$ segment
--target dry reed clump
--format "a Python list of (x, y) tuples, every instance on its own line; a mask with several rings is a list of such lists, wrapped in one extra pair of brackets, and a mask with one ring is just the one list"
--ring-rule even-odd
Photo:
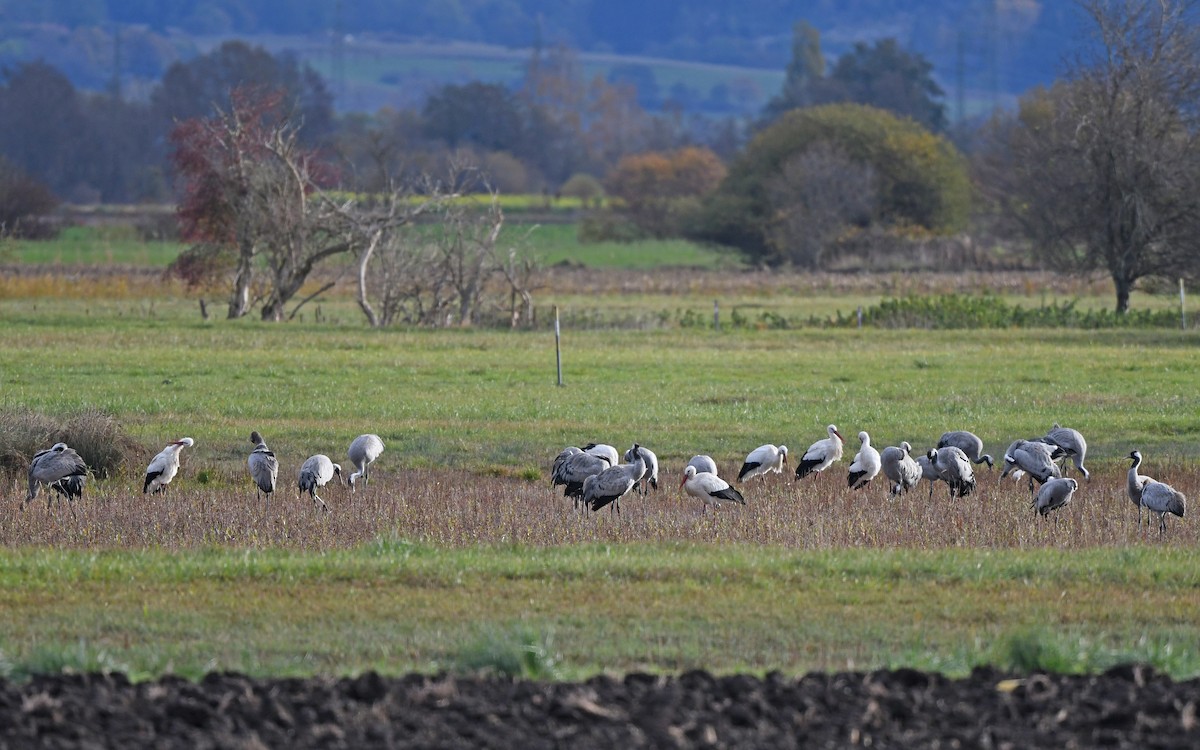
[[(1078, 548), (1141, 545), (1194, 545), (1200, 542), (1200, 531), (1192, 518), (1169, 518), (1167, 534), (1159, 538), (1156, 522), (1148, 532), (1136, 526), (1136, 510), (1124, 494), (1124, 471), (1114, 466), (1094, 469), (1092, 481), (1082, 483), (1072, 504), (1041, 519), (1030, 508), (1026, 484), (999, 480), (999, 471), (980, 471), (978, 493), (953, 501), (939, 484), (930, 499), (926, 483), (901, 498), (888, 499), (886, 486), (877, 480), (860, 492), (846, 488), (844, 465), (799, 482), (777, 474), (741, 485), (748, 504), (702, 512), (700, 503), (681, 494), (673, 481), (645, 497), (630, 495), (621, 502), (621, 513), (583, 513), (545, 483), (448, 471), (375, 469), (370, 484), (351, 494), (345, 486), (327, 486), (321, 493), (333, 512), (320, 512), (306, 496), (298, 499), (293, 476), (282, 476), (268, 510), (256, 497), (248, 476), (202, 486), (195, 479), (197, 469), (186, 465), (167, 494), (146, 496), (136, 482), (113, 480), (90, 484), (74, 518), (62, 505), (35, 504), (21, 513), (0, 514), (0, 545), (39, 545), (81, 548), (285, 548), (317, 551), (350, 548), (392, 538), (440, 546), (504, 545), (553, 546), (599, 543), (676, 543), (768, 545), (796, 549), (871, 548)], [(1189, 467), (1158, 477), (1193, 497), (1200, 497), (1200, 477)], [(5, 496), (20, 498), (15, 480)], [(675, 468), (664, 468), (668, 481)]]
[(35, 453), (59, 442), (64, 442), (77, 451), (97, 478), (105, 479), (121, 473), (131, 459), (143, 453), (141, 446), (127, 435), (114, 417), (98, 410), (89, 409), (67, 417), (64, 421), (32, 410), (16, 410), (0, 411), (0, 470), (24, 475)]

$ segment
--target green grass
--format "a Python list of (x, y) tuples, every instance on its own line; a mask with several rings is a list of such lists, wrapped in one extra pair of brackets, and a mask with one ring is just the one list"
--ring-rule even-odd
[(176, 242), (145, 241), (139, 238), (130, 226), (93, 228), (85, 227), (67, 227), (56, 239), (47, 241), (7, 240), (0, 242), (0, 260), (29, 264), (56, 265), (107, 265), (164, 268), (170, 264), (187, 245)]
[(960, 674), (983, 662), (1024, 669), (1054, 663), (1070, 671), (1101, 669), (1119, 661), (1142, 660), (1180, 676), (1200, 674), (1194, 619), (1200, 567), (1195, 549), (987, 551), (845, 550), (810, 552), (743, 546), (679, 545), (581, 546), (545, 549), (498, 547), (450, 549), (395, 542), (318, 555), (279, 551), (212, 550), (185, 555), (162, 551), (110, 552), (11, 550), (0, 554), (0, 646), (11, 674), (35, 665), (121, 665), (139, 677), (170, 671), (192, 677), (216, 668), (266, 675), (480, 669), (519, 675), (580, 677), (600, 671), (709, 669), (716, 672), (864, 668), (903, 664)]

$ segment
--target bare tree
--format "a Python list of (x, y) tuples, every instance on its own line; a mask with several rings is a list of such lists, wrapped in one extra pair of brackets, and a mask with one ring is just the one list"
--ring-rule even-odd
[(812, 268), (820, 268), (824, 265), (829, 244), (848, 226), (868, 223), (877, 209), (877, 180), (873, 168), (868, 164), (855, 162), (837, 147), (824, 142), (818, 142), (811, 147), (789, 158), (776, 176), (767, 181), (766, 190), (774, 215), (768, 233), (768, 239), (778, 259)]
[(1138, 278), (1194, 276), (1200, 264), (1200, 89), (1200, 40), (1195, 23), (1195, 3), (1190, 0), (1085, 0), (1080, 3), (1096, 34), (1095, 54), (1075, 62), (1063, 82), (1025, 97), (1017, 114), (994, 121), (980, 175), (985, 188), (1012, 222), (1031, 240), (1040, 259), (1054, 269), (1083, 272), (1104, 268), (1114, 281), (1117, 312), (1127, 312), (1130, 294)]

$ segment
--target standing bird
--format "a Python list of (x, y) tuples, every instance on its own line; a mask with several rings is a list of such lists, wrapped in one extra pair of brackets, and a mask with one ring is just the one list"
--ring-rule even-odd
[(170, 443), (151, 460), (146, 470), (143, 492), (155, 494), (166, 491), (170, 483), (176, 475), (180, 467), (180, 453), (184, 447), (190, 447), (194, 445), (194, 440), (189, 437), (185, 437)]
[(348, 482), (352, 492), (355, 488), (356, 480), (361, 477), (365, 486), (369, 480), (369, 465), (379, 457), (384, 449), (384, 443), (378, 435), (372, 434), (363, 434), (355, 438), (350, 444), (347, 454), (358, 470), (349, 476)]
[(703, 501), (702, 511), (706, 513), (709, 505), (717, 505), (721, 502), (730, 502), (745, 505), (745, 500), (741, 493), (715, 474), (707, 472), (698, 472), (696, 468), (689, 464), (685, 469), (680, 486), (691, 496)]
[(634, 486), (646, 474), (646, 463), (639, 450), (640, 446), (635, 443), (633, 448), (634, 458), (632, 462), (613, 466), (584, 480), (582, 502), (594, 512), (611, 503), (619, 516), (619, 500), (631, 490)]
[(865, 431), (859, 431), (858, 436), (862, 447), (855, 456), (850, 466), (847, 479), (848, 485), (853, 489), (860, 489), (866, 486), (881, 470), (881, 455), (875, 448), (871, 446), (869, 434)]
[(697, 473), (709, 473), (718, 476), (719, 474), (717, 466), (715, 462), (709, 455), (699, 454), (692, 457), (689, 461), (687, 465), (695, 468)]
[(836, 426), (831, 424), (827, 426), (828, 437), (813, 443), (803, 455), (798, 463), (795, 476), (797, 480), (815, 472), (822, 472), (831, 465), (842, 458), (844, 440)]
[(1085, 439), (1079, 431), (1071, 428), (1062, 427), (1057, 422), (1041, 440), (1059, 449), (1054, 453), (1053, 458), (1061, 458), (1064, 465), (1066, 459), (1070, 458), (1076, 467), (1083, 475), (1086, 480), (1090, 480), (1090, 473), (1083, 465), (1086, 456), (1087, 446)]
[(1138, 527), (1141, 527), (1142, 504), (1141, 500), (1144, 485), (1149, 481), (1153, 481), (1150, 477), (1139, 474), (1138, 470), (1142, 461), (1142, 457), (1139, 451), (1135, 450), (1128, 455), (1132, 462), (1127, 477), (1127, 493), (1131, 501), (1138, 508)]
[(772, 444), (766, 444), (757, 448), (748, 454), (740, 471), (737, 478), (739, 482), (748, 481), (757, 476), (762, 476), (769, 472), (781, 473), (782, 467), (787, 464), (788, 447), (782, 445), (777, 447)]
[(989, 469), (993, 468), (994, 462), (992, 455), (983, 453), (983, 442), (977, 435), (968, 431), (946, 431), (941, 437), (937, 445), (938, 449), (952, 446), (960, 449), (973, 464), (986, 463)]
[(1031, 497), (1034, 496), (1034, 481), (1043, 484), (1051, 478), (1061, 478), (1061, 471), (1052, 459), (1053, 448), (1049, 444), (1038, 441), (1019, 440), (1013, 442), (1006, 451), (1004, 456), (1005, 468), (1001, 475), (1002, 479), (1015, 470), (1027, 473)]
[(70, 502), (77, 498), (81, 499), (86, 476), (82, 475), (73, 475), (59, 480), (49, 485), (49, 489), (55, 492), (66, 499)]
[[(41, 485), (53, 485), (71, 477), (84, 477), (88, 473), (86, 464), (76, 451), (59, 441), (50, 448), (37, 452), (32, 459), (28, 475), (28, 495), (22, 504), (22, 508), (34, 499)], [(47, 509), (53, 497), (48, 489), (47, 494)], [(69, 502), (73, 516), (75, 512), (73, 502)], [(68, 492), (67, 497), (71, 501), (71, 496)], [(82, 485), (80, 485), (80, 495), (82, 490)]]
[(949, 485), (951, 497), (962, 498), (972, 493), (976, 486), (972, 465), (964, 452), (953, 445), (938, 449), (931, 449), (928, 455), (931, 464), (938, 474), (939, 478)]
[(890, 482), (889, 494), (895, 496), (904, 493), (916, 486), (922, 477), (921, 467), (911, 456), (911, 445), (906, 441), (897, 446), (888, 446), (880, 454), (881, 470)]
[(646, 483), (639, 482), (638, 487), (643, 495), (648, 491), (644, 488), (648, 483), (652, 489), (657, 490), (658, 486), (658, 472), (659, 468), (656, 454), (644, 446), (639, 446), (635, 443), (634, 447), (625, 452), (624, 459), (627, 462), (631, 462), (634, 458), (635, 448), (646, 463)]
[(573, 498), (573, 506), (577, 508), (583, 495), (584, 484), (587, 478), (601, 473), (612, 466), (606, 457), (597, 456), (580, 451), (569, 455), (559, 463), (556, 458), (556, 467), (552, 478), (553, 486), (565, 485), (563, 496)]
[(607, 444), (588, 443), (584, 447), (583, 451), (595, 456), (606, 458), (611, 466), (616, 466), (620, 461), (620, 457), (616, 448)]
[(1072, 478), (1055, 478), (1049, 480), (1041, 486), (1035, 499), (1031, 502), (1030, 507), (1035, 509), (1038, 514), (1045, 516), (1050, 512), (1070, 503), (1074, 493), (1078, 487), (1077, 481)]
[(562, 484), (558, 479), (562, 466), (571, 456), (582, 453), (582, 449), (575, 446), (568, 446), (559, 453), (554, 460), (551, 471), (552, 487)]
[(253, 431), (250, 437), (250, 442), (256, 446), (249, 456), (247, 461), (250, 473), (256, 485), (256, 500), (261, 493), (266, 495), (266, 507), (269, 511), (269, 504), (270, 496), (275, 490), (278, 472), (278, 462), (274, 453), (270, 451), (258, 431)]
[[(1140, 485), (1139, 528), (1141, 524), (1140, 507), (1144, 506), (1148, 512), (1158, 512), (1160, 521), (1160, 536), (1166, 531), (1165, 514), (1170, 513), (1182, 518), (1186, 510), (1186, 497), (1171, 486), (1144, 475), (1136, 474), (1142, 459), (1140, 451), (1131, 451), (1130, 457), (1133, 461), (1130, 471), (1128, 484), (1131, 496), (1134, 494), (1133, 487), (1135, 483)], [(1149, 515), (1147, 515), (1147, 527), (1149, 524)]]
[(316, 454), (307, 459), (302, 465), (298, 477), (298, 495), (307, 492), (328, 513), (329, 508), (316, 492), (317, 488), (324, 486), (336, 476), (340, 483), (341, 471), (340, 465), (332, 462), (330, 458), (322, 454)]
[[(923, 454), (915, 460), (921, 473), (920, 478), (930, 481), (930, 486), (928, 498), (932, 499), (933, 492), (937, 481), (941, 481), (941, 476), (936, 466), (936, 451), (940, 449), (932, 449), (927, 454)], [(931, 461), (930, 455), (935, 456)]]

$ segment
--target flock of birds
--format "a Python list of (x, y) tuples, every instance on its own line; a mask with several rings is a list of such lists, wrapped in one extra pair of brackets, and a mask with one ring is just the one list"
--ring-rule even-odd
[[(59, 442), (50, 448), (37, 452), (32, 459), (28, 474), (29, 484), (27, 496), (21, 507), (32, 501), (42, 486), (47, 486), (47, 508), (54, 497), (51, 490), (67, 499), (74, 514), (73, 500), (81, 497), (88, 468), (82, 457), (65, 443)], [(249, 439), (254, 448), (247, 458), (248, 471), (256, 486), (256, 498), (265, 497), (266, 508), (277, 487), (279, 464), (274, 452), (269, 449), (259, 432), (253, 430)], [(185, 437), (170, 443), (149, 462), (145, 473), (143, 492), (153, 494), (165, 492), (179, 471), (181, 450), (196, 443), (191, 437)], [(298, 473), (297, 490), (300, 495), (306, 491), (317, 505), (329, 512), (328, 506), (316, 492), (336, 477), (341, 482), (342, 467), (323, 454), (316, 454), (304, 461)], [(357, 469), (346, 479), (352, 491), (360, 477), (364, 485), (368, 483), (370, 465), (383, 453), (384, 445), (378, 434), (363, 434), (353, 439), (346, 453)]]
[[(914, 489), (922, 479), (930, 481), (930, 498), (938, 481), (946, 483), (952, 498), (964, 498), (976, 489), (974, 465), (994, 466), (993, 457), (983, 452), (983, 440), (969, 431), (944, 432), (936, 447), (914, 458), (909, 442), (876, 450), (866, 430), (857, 433), (861, 446), (848, 467), (847, 485), (860, 490), (882, 473), (893, 497)], [(643, 493), (658, 487), (659, 462), (654, 451), (636, 443), (621, 457), (612, 445), (591, 443), (582, 448), (568, 446), (553, 460), (552, 486), (564, 486), (564, 495), (591, 512), (609, 506), (619, 514), (621, 498), (638, 489)], [(1091, 475), (1084, 465), (1087, 445), (1082, 433), (1056, 424), (1041, 438), (1015, 440), (1004, 453), (1002, 478), (1027, 476), (1031, 497), (1030, 507), (1043, 516), (1070, 503), (1079, 486), (1077, 480), (1061, 475), (1068, 458), (1086, 480)], [(47, 486), (48, 508), (54, 492), (67, 498), (74, 514), (73, 499), (81, 497), (88, 467), (77, 452), (61, 441), (34, 455), (29, 470), (29, 490), (22, 508), (35, 498), (40, 487)], [(1184, 517), (1187, 497), (1170, 486), (1139, 473), (1143, 456), (1134, 449), (1127, 480), (1127, 494), (1138, 509), (1139, 528), (1144, 507), (1148, 526), (1153, 512), (1158, 514), (1160, 535), (1166, 531), (1166, 514)], [(680, 486), (689, 495), (702, 501), (703, 509), (724, 503), (746, 504), (743, 494), (719, 476), (716, 463), (709, 455), (695, 455), (684, 468)], [(247, 467), (256, 487), (256, 497), (265, 497), (267, 508), (277, 485), (279, 462), (258, 431), (251, 432)], [(835, 425), (827, 426), (827, 437), (813, 443), (800, 458), (795, 473), (796, 480), (827, 470), (843, 457), (844, 438)], [(142, 493), (165, 492), (180, 469), (180, 451), (195, 444), (193, 438), (185, 437), (168, 444), (147, 466)], [(321, 509), (330, 510), (316, 490), (342, 475), (342, 467), (323, 454), (313, 455), (302, 464), (297, 481), (298, 494), (306, 492)], [(788, 447), (765, 444), (748, 453), (736, 479), (740, 483), (782, 471), (788, 460)], [(370, 465), (382, 454), (385, 445), (377, 434), (362, 434), (352, 441), (346, 453), (357, 469), (347, 480), (352, 491), (358, 478), (367, 483)]]
[[(866, 430), (857, 433), (861, 446), (848, 467), (847, 485), (860, 490), (882, 473), (893, 497), (914, 489), (922, 479), (930, 481), (930, 498), (938, 481), (947, 484), (951, 498), (963, 498), (976, 490), (975, 465), (995, 466), (993, 457), (983, 452), (983, 441), (970, 431), (944, 432), (936, 447), (914, 458), (909, 442), (876, 450)], [(591, 443), (582, 448), (571, 446), (560, 452), (552, 464), (552, 484), (587, 510), (596, 511), (608, 506), (619, 514), (619, 500), (634, 491), (657, 487), (659, 466), (656, 454), (636, 442), (619, 462), (617, 450), (612, 445)], [(1077, 479), (1062, 476), (1068, 458), (1085, 480), (1091, 477), (1085, 465), (1087, 442), (1079, 431), (1056, 424), (1041, 438), (1015, 440), (1004, 453), (1002, 477), (1027, 478), (1031, 496), (1030, 507), (1042, 517), (1070, 503), (1079, 486)], [(1139, 473), (1143, 457), (1136, 449), (1128, 455), (1132, 462), (1127, 481), (1127, 494), (1138, 509), (1139, 528), (1144, 507), (1148, 526), (1153, 512), (1158, 514), (1160, 535), (1166, 531), (1166, 514), (1184, 517), (1187, 498), (1169, 485)], [(720, 476), (715, 462), (709, 455), (695, 455), (685, 467), (680, 485), (688, 495), (703, 501), (702, 510), (724, 503), (746, 504), (743, 494)], [(827, 426), (827, 437), (813, 443), (802, 455), (794, 472), (797, 480), (826, 470), (843, 458), (844, 439), (836, 425)], [(749, 452), (736, 478), (740, 484), (770, 473), (781, 473), (788, 460), (788, 447), (765, 444)]]

